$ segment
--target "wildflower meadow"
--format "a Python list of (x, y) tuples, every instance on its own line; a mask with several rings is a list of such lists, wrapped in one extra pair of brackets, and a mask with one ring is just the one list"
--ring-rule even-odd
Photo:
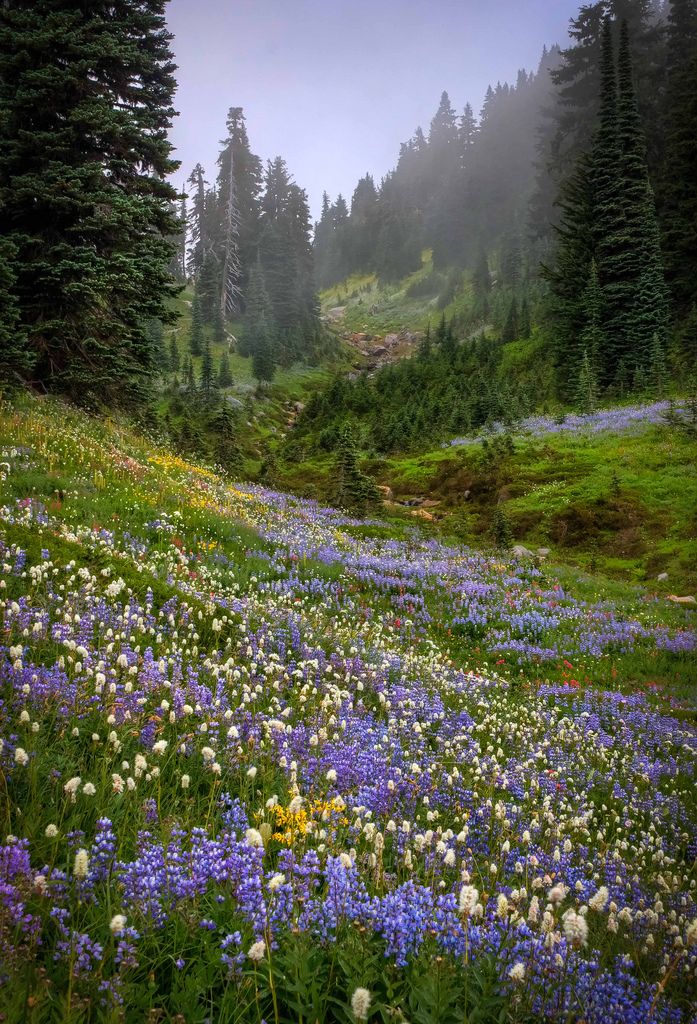
[(0, 1020), (7, 1022), (304, 1022), (585, 1022), (589, 1024), (689, 1024), (697, 995), (697, 836), (694, 612), (636, 588), (614, 588), (495, 552), (483, 554), (256, 486), (231, 483), (211, 468), (190, 464), (116, 423), (95, 420), (55, 402), (28, 400), (0, 407)]

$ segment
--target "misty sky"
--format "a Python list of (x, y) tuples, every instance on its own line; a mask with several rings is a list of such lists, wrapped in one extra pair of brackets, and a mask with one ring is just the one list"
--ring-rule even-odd
[(298, 184), (307, 190), (315, 218), (318, 214), (323, 190), (350, 198), (357, 179), (369, 170), (377, 180), (395, 164), (400, 143), (410, 137), (419, 123), (426, 129), (445, 88), (459, 114), (468, 100), (478, 113), (488, 84), (514, 79), (519, 67), (536, 68), (544, 43), (565, 42), (569, 18), (578, 10), (578, 0), (336, 0), (171, 0), (167, 13), (178, 70), (179, 88), (175, 102), (180, 115), (171, 133), (182, 167), (175, 180), (179, 185), (199, 159), (211, 180), (229, 106), (244, 107), (252, 150), (265, 159), (281, 154)]

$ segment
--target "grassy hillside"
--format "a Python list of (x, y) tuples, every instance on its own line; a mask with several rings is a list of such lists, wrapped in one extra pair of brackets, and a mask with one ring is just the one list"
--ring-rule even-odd
[[(550, 547), (558, 560), (615, 577), (644, 583), (653, 591), (664, 593), (686, 590), (691, 593), (697, 585), (697, 473), (694, 463), (694, 438), (675, 426), (650, 424), (637, 428), (513, 435), (512, 447), (486, 434), (461, 447), (445, 447), (410, 455), (365, 460), (364, 469), (391, 492), (383, 513), (390, 518), (418, 518), (430, 528), (481, 547), (494, 544), (493, 519), (496, 506), (502, 502), (515, 542), (530, 548)], [(332, 488), (334, 459), (329, 453), (299, 464), (289, 462), (278, 471), (281, 485), (329, 498)], [(397, 504), (425, 498), (438, 504), (417, 510)], [(665, 581), (656, 580), (663, 572), (669, 575)]]
[(410, 528), (360, 521), (278, 492), (231, 483), (119, 424), (91, 419), (55, 402), (31, 400), (0, 407), (0, 649), (0, 935), (3, 951), (0, 1010), (7, 1021), (138, 1022), (145, 1020), (356, 1021), (368, 997), (372, 1019), (557, 1021), (561, 1014), (596, 1024), (641, 1019), (687, 1023), (694, 961), (694, 756), (694, 613), (637, 589), (436, 542)]

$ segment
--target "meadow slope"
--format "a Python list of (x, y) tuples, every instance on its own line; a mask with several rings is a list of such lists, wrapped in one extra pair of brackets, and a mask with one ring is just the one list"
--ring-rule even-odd
[(55, 402), (27, 400), (0, 407), (0, 959), (0, 1010), (8, 1021), (419, 1021), (688, 1022), (693, 1011), (697, 963), (694, 612), (644, 590), (449, 544), (409, 528), (358, 521), (328, 507), (253, 485), (232, 484), (205, 466), (190, 464), (117, 423), (93, 419)]

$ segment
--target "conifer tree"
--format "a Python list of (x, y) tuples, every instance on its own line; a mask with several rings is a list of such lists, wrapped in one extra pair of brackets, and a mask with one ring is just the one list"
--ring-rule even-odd
[(0, 383), (7, 382), (16, 385), (30, 368), (31, 358), (26, 346), (26, 341), (18, 325), (18, 307), (14, 292), (15, 278), (11, 265), (17, 252), (8, 240), (0, 238)]
[(503, 506), (499, 503), (496, 507), (493, 520), (493, 532), (495, 541), (497, 548), (504, 550), (510, 548), (513, 540), (511, 527)]
[(490, 293), (492, 284), (487, 254), (483, 246), (480, 246), (477, 262), (473, 272), (473, 282), (476, 294), (480, 297), (485, 297)]
[(420, 344), (418, 353), (419, 357), (422, 361), (428, 361), (432, 355), (431, 332), (431, 324), (429, 320), (424, 337)]
[(229, 474), (237, 474), (241, 471), (243, 460), (238, 438), (239, 428), (237, 418), (227, 401), (223, 401), (214, 418), (213, 427), (215, 436), (214, 447), (216, 460)]
[(254, 373), (259, 381), (269, 381), (273, 378), (275, 367), (276, 329), (269, 297), (266, 288), (265, 276), (260, 261), (252, 269), (249, 281), (247, 307), (244, 319), (240, 350), (242, 354), (252, 356)]
[(365, 515), (369, 508), (376, 503), (379, 494), (372, 481), (359, 470), (355, 437), (349, 424), (345, 424), (341, 430), (339, 437), (336, 456), (336, 500), (339, 506), (344, 508), (356, 515)]
[(591, 173), (593, 185), (592, 241), (602, 295), (603, 316), (608, 341), (602, 365), (604, 381), (609, 382), (620, 358), (627, 355), (631, 345), (627, 329), (627, 312), (634, 298), (632, 277), (627, 268), (628, 242), (621, 163), (622, 154), (619, 139), (617, 108), (617, 85), (611, 22), (607, 17), (603, 28), (601, 66), (601, 90), (599, 124), (594, 137), (591, 161)]
[(501, 336), (501, 341), (506, 344), (516, 340), (519, 336), (519, 319), (517, 298), (514, 296), (511, 301), (506, 319)]
[(177, 343), (176, 336), (173, 332), (170, 339), (169, 354), (169, 368), (171, 373), (176, 376), (180, 367), (180, 360), (179, 349)]
[(218, 376), (218, 386), (222, 389), (229, 388), (233, 383), (233, 379), (230, 367), (230, 362), (228, 353), (224, 350), (221, 359)]
[(177, 220), (172, 211), (176, 193), (167, 179), (176, 169), (167, 135), (173, 115), (174, 71), (164, 16), (164, 0), (122, 0), (117, 4), (101, 0), (79, 5), (64, 0), (13, 0), (0, 6), (0, 234), (16, 247), (14, 291), (21, 330), (34, 357), (33, 380), (84, 401), (136, 401), (145, 397), (155, 365), (146, 327), (152, 319), (170, 320), (165, 301), (174, 290), (168, 268), (176, 250)]
[(532, 327), (531, 326), (530, 308), (527, 294), (523, 298), (521, 305), (519, 321), (518, 332), (520, 338), (526, 340), (530, 339)]
[(627, 305), (624, 311), (628, 338), (627, 354), (635, 363), (648, 367), (654, 335), (658, 334), (662, 344), (666, 335), (668, 320), (668, 297), (665, 285), (653, 191), (649, 182), (644, 135), (635, 98), (628, 28), (625, 20), (621, 27), (618, 61), (618, 137), (621, 156), (620, 169), (626, 233), (624, 261), (624, 272), (633, 286), (633, 296), (627, 288)]
[(191, 398), (195, 398), (197, 395), (197, 390), (193, 364), (191, 356), (187, 356), (185, 363), (185, 369), (184, 373), (185, 377), (185, 386), (187, 393)]
[(191, 238), (191, 243), (189, 248), (187, 268), (190, 276), (196, 278), (202, 270), (205, 256), (211, 245), (208, 228), (206, 182), (204, 176), (204, 170), (201, 164), (197, 163), (186, 182), (192, 187), (191, 202), (188, 218), (188, 225)]
[(697, 136), (697, 0), (670, 0), (668, 17), (668, 40), (663, 113), (663, 148), (659, 195), (663, 249), (665, 253), (667, 278), (675, 300), (679, 317), (688, 315), (697, 295), (697, 148), (694, 143)]
[(191, 310), (191, 317), (189, 347), (192, 355), (197, 356), (202, 355), (203, 345), (204, 329), (200, 295), (198, 287), (195, 287)]
[(596, 375), (587, 351), (584, 351), (579, 372), (576, 393), (577, 406), (580, 412), (586, 414), (590, 414), (595, 410), (597, 403), (597, 382)]
[(217, 302), (213, 311), (212, 334), (212, 339), (215, 343), (220, 344), (224, 342), (226, 338), (226, 330), (222, 304)]
[(203, 343), (202, 357), (199, 381), (199, 392), (206, 404), (211, 402), (217, 389), (217, 380), (214, 374), (210, 345), (207, 337)]
[(217, 319), (220, 323), (221, 268), (219, 260), (212, 249), (205, 253), (201, 270), (196, 281), (196, 290), (199, 296), (201, 314), (204, 324), (214, 328)]
[(665, 397), (666, 385), (668, 376), (663, 343), (661, 337), (657, 331), (653, 337), (650, 355), (649, 372), (649, 376), (652, 392), (654, 397), (659, 400)]
[(583, 297), (582, 305), (584, 318), (584, 323), (579, 338), (582, 349), (582, 359), (588, 362), (594, 373), (597, 374), (597, 368), (601, 363), (607, 348), (603, 325), (603, 316), (602, 299), (595, 260), (592, 260), (588, 281)]

